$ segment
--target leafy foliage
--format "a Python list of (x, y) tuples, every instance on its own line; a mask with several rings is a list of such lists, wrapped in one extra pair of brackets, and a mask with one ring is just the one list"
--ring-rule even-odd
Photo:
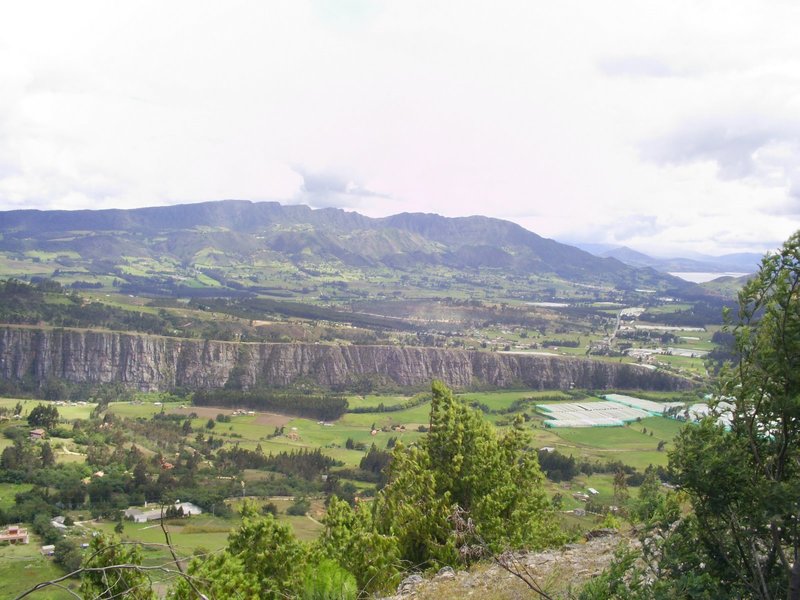
[(527, 449), (528, 435), (519, 422), (500, 438), (481, 415), (453, 397), (452, 392), (439, 382), (434, 382), (429, 434), (418, 445), (407, 448), (398, 443), (394, 451), (387, 484), (376, 500), (375, 513), (378, 530), (397, 537), (402, 557), (416, 565), (453, 564), (460, 559), (449, 518), (456, 506), (464, 510), (475, 523), (477, 533), (492, 551), (510, 547), (540, 548), (558, 542), (560, 536), (542, 487), (543, 478), (534, 452)]
[(86, 598), (107, 599), (124, 597), (133, 600), (155, 600), (156, 596), (152, 590), (147, 576), (137, 568), (142, 563), (142, 556), (138, 546), (122, 544), (117, 538), (98, 535), (93, 538), (90, 544), (90, 554), (83, 566), (84, 570), (81, 577), (81, 594)]
[(304, 575), (305, 581), (301, 598), (305, 600), (355, 600), (358, 592), (356, 581), (352, 574), (343, 569), (337, 562), (329, 559), (322, 561), (318, 564), (308, 566)]
[[(246, 503), (242, 510), (242, 525), (230, 535), (227, 549), (204, 560), (197, 558), (191, 563), (188, 573), (199, 589), (210, 597), (225, 598), (231, 597), (265, 600), (278, 600), (288, 597), (298, 597), (303, 589), (304, 574), (308, 558), (308, 550), (294, 536), (288, 525), (278, 523), (271, 514), (261, 515), (256, 504)], [(179, 581), (171, 596), (175, 600), (195, 598), (195, 593), (185, 581)]]
[(39, 404), (33, 408), (27, 418), (29, 424), (33, 427), (42, 427), (46, 429), (52, 429), (58, 421), (59, 415), (57, 407), (51, 404)]
[(722, 394), (733, 400), (731, 428), (729, 432), (709, 420), (698, 427), (685, 429), (679, 438), (670, 463), (678, 474), (678, 483), (689, 493), (699, 525), (697, 540), (707, 554), (709, 571), (739, 593), (757, 598), (800, 597), (800, 534), (798, 530), (798, 499), (800, 495), (800, 235), (798, 231), (787, 241), (779, 253), (765, 257), (759, 273), (740, 291), (738, 317), (732, 328), (737, 360), (733, 369), (724, 374)]
[(323, 522), (326, 527), (318, 543), (323, 555), (335, 560), (338, 564), (356, 577), (359, 589), (370, 592), (381, 590), (396, 582), (400, 571), (399, 549), (395, 538), (378, 532), (373, 526), (371, 512), (362, 508), (353, 508), (346, 502), (334, 496), (331, 500)]
[[(633, 515), (646, 523), (641, 557), (644, 567), (636, 566), (629, 555), (620, 556), (606, 573), (584, 588), (581, 599), (599, 598), (752, 598), (760, 600), (800, 599), (800, 536), (798, 502), (800, 495), (800, 231), (787, 240), (780, 253), (766, 256), (758, 274), (740, 291), (737, 321), (726, 315), (733, 338), (734, 367), (723, 371), (720, 396), (726, 400), (717, 404), (717, 412), (697, 425), (687, 425), (681, 432), (669, 457), (675, 481), (691, 502), (693, 513), (683, 516), (673, 493), (664, 497), (658, 492), (653, 471), (647, 473)], [(717, 421), (720, 412), (730, 417), (730, 430)]]

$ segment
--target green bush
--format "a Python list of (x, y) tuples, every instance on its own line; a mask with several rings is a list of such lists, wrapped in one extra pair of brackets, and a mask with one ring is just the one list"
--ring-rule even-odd
[(302, 596), (302, 600), (356, 600), (358, 589), (354, 576), (331, 559), (325, 559), (317, 565), (308, 565), (305, 572), (305, 582)]
[(308, 500), (304, 498), (298, 498), (291, 506), (286, 509), (286, 514), (292, 516), (302, 516), (306, 515), (310, 508), (310, 504)]

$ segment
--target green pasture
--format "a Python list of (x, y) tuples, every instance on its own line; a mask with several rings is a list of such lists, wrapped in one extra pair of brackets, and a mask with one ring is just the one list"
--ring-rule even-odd
[(656, 360), (667, 364), (674, 368), (685, 370), (689, 372), (701, 375), (706, 375), (706, 370), (703, 358), (697, 358), (669, 355), (658, 355)]
[[(197, 548), (204, 548), (210, 551), (218, 550), (226, 546), (230, 530), (238, 526), (239, 522), (238, 516), (225, 519), (211, 515), (202, 514), (183, 519), (177, 519), (166, 521), (173, 545), (180, 557), (190, 556)], [(136, 523), (123, 519), (123, 528), (122, 539), (144, 543), (145, 564), (157, 564), (157, 561), (169, 559), (169, 550), (163, 546), (165, 538), (159, 522)], [(117, 522), (107, 521), (94, 521), (86, 525), (90, 528), (111, 535), (117, 535), (114, 530)]]
[[(223, 436), (233, 434), (238, 435), (247, 440), (261, 440), (272, 434), (275, 429), (275, 425), (260, 424), (255, 422), (257, 417), (248, 415), (240, 416), (232, 416), (230, 422), (215, 422), (215, 427), (211, 430), (204, 428), (210, 417), (216, 420), (216, 415), (209, 417), (198, 417), (191, 420), (191, 424), (194, 431), (201, 431), (218, 436)], [(220, 410), (221, 413), (226, 411)]]
[[(550, 437), (551, 445), (563, 453), (592, 460), (617, 460), (641, 470), (645, 469), (649, 464), (666, 466), (668, 459), (667, 453), (672, 447), (672, 442), (683, 424), (663, 417), (651, 417), (624, 427), (553, 428), (548, 431), (556, 438)], [(666, 442), (664, 448), (659, 452), (657, 448), (660, 441)], [(540, 442), (541, 436), (537, 435), (537, 441), (542, 445), (547, 445)], [(646, 427), (647, 433), (642, 432)]]
[(323, 500), (315, 497), (308, 498), (311, 506), (307, 515), (287, 516), (286, 511), (295, 501), (294, 497), (274, 496), (270, 497), (262, 497), (232, 498), (227, 503), (231, 509), (238, 513), (244, 499), (262, 506), (270, 502), (276, 505), (278, 512), (276, 517), (279, 522), (289, 524), (298, 538), (304, 541), (313, 541), (318, 537), (323, 528), (320, 520), (324, 514), (325, 509)]
[(20, 484), (9, 483), (0, 483), (0, 510), (4, 510), (12, 507), (15, 503), (15, 495), (21, 493), (26, 492), (33, 488), (33, 484), (22, 483)]
[[(566, 441), (571, 443), (578, 447), (587, 447), (599, 449), (632, 450), (646, 450), (660, 442), (664, 438), (649, 435), (649, 428), (647, 433), (643, 433), (639, 423), (634, 423), (628, 426), (620, 427), (594, 427), (572, 428), (553, 428), (557, 435)], [(666, 421), (668, 419), (658, 417)]]
[(58, 252), (52, 252), (32, 250), (24, 252), (24, 255), (29, 258), (37, 258), (42, 261), (53, 261), (60, 258), (75, 259), (80, 259), (81, 255), (75, 251), (69, 250)]
[(41, 262), (37, 263), (32, 260), (19, 260), (0, 253), (0, 278), (13, 277), (26, 278), (35, 275), (43, 275), (48, 276), (52, 274), (53, 265)]
[(57, 406), (60, 418), (60, 419), (70, 421), (70, 422), (79, 419), (88, 419), (96, 406), (96, 403), (87, 403), (84, 405), (75, 405), (77, 406), (65, 405)]
[[(93, 403), (87, 403), (83, 405), (74, 405), (64, 404), (56, 406), (61, 420), (70, 422), (79, 419), (88, 419), (92, 411), (96, 405)], [(0, 398), (0, 407), (13, 410), (19, 401), (22, 405), (22, 414), (25, 418), (34, 407), (40, 404), (50, 405), (53, 401), (25, 399), (5, 398)], [(23, 418), (20, 422), (27, 427), (27, 421)]]
[(163, 403), (159, 406), (153, 402), (131, 403), (133, 402), (113, 402), (109, 404), (108, 411), (121, 417), (135, 419), (140, 417), (149, 418), (153, 415), (162, 412), (170, 412), (182, 406), (190, 406), (186, 403), (177, 402)]
[(13, 411), (16, 405), (19, 401), (22, 405), (22, 412), (23, 418), (34, 407), (38, 404), (44, 403), (46, 401), (40, 400), (23, 399), (9, 398), (0, 398), (0, 407)]
[[(261, 443), (264, 452), (277, 451), (283, 451), (301, 448), (322, 448), (324, 453), (335, 459), (343, 461), (347, 466), (357, 466), (365, 452), (357, 450), (348, 450), (345, 446), (347, 439), (351, 438), (356, 442), (362, 442), (368, 449), (373, 443), (379, 448), (384, 449), (390, 437), (395, 437), (407, 444), (417, 439), (422, 435), (415, 430), (399, 431), (385, 431), (377, 430), (375, 435), (371, 434), (369, 422), (365, 425), (349, 426), (340, 421), (334, 423), (332, 427), (323, 426), (314, 421), (306, 419), (294, 419), (288, 423), (285, 429), (286, 435), (272, 439)], [(300, 439), (291, 441), (287, 435), (296, 434)], [(291, 427), (297, 428), (294, 432)]]
[[(613, 490), (613, 484), (614, 474), (608, 473), (596, 473), (590, 476), (581, 474), (569, 481), (556, 483), (546, 480), (545, 487), (550, 497), (557, 493), (562, 495), (562, 510), (569, 510), (585, 507), (585, 502), (575, 499), (572, 494), (579, 493), (589, 494), (588, 488), (593, 488), (600, 493), (594, 497), (601, 503), (607, 505), (614, 505)], [(631, 497), (635, 497), (637, 493), (637, 488), (629, 488)]]
[(556, 396), (565, 400), (572, 399), (566, 394), (559, 391), (546, 392), (534, 391), (497, 391), (495, 392), (481, 392), (461, 394), (457, 396), (469, 404), (475, 402), (488, 406), (490, 410), (503, 410), (507, 409), (517, 400), (529, 398), (540, 398), (543, 396)]
[(399, 411), (378, 413), (366, 413), (360, 414), (348, 413), (342, 416), (337, 423), (347, 426), (358, 426), (369, 427), (374, 423), (378, 429), (385, 427), (414, 424), (415, 425), (422, 424), (426, 425), (429, 423), (430, 405), (429, 401), (418, 406)]
[[(35, 535), (31, 533), (29, 545), (6, 545), (0, 546), (0, 579), (3, 583), (2, 593), (5, 598), (14, 598), (41, 582), (57, 578), (63, 576), (63, 570), (53, 563), (52, 558), (42, 556), (40, 552), (41, 540)], [(74, 593), (52, 586), (29, 596), (32, 600), (67, 600), (75, 597)], [(63, 583), (71, 590), (77, 591), (80, 582), (69, 580)]]
[(652, 306), (647, 308), (645, 312), (649, 314), (669, 314), (688, 310), (694, 307), (693, 305), (688, 303), (670, 303), (657, 306)]
[(366, 396), (354, 395), (347, 397), (348, 405), (350, 409), (370, 408), (376, 408), (381, 404), (387, 407), (405, 403), (410, 400), (413, 396), (397, 395), (386, 396), (380, 395), (368, 395)]

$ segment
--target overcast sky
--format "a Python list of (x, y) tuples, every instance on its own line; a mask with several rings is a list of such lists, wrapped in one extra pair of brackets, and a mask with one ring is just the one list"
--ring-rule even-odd
[(303, 1), (23, 1), (0, 6), (0, 209), (124, 208), (233, 198), (340, 207), (377, 217), (404, 211), (434, 212), (449, 216), (483, 214), (512, 220), (540, 234), (561, 240), (624, 244), (655, 254), (718, 253), (774, 249), (800, 225), (800, 2), (673, 0), (590, 1)]

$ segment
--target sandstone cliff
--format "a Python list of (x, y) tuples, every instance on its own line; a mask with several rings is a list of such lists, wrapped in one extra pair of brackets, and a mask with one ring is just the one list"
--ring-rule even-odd
[(461, 389), (476, 385), (504, 387), (523, 386), (533, 389), (567, 389), (571, 388), (676, 390), (691, 387), (687, 380), (634, 365), (538, 355), (521, 355), (432, 348), (383, 346), (335, 346), (292, 343), (284, 344), (239, 343), (162, 337), (124, 333), (14, 327), (2, 327), (0, 331), (0, 378), (17, 381), (29, 376), (39, 382), (54, 377), (75, 383), (99, 383), (118, 382), (142, 390), (163, 390), (179, 387), (194, 389), (222, 387), (232, 378), (246, 389), (255, 385), (287, 386), (301, 379), (327, 386), (346, 384), (365, 376), (374, 377), (402, 386), (424, 386), (434, 379), (441, 379), (450, 386)]

